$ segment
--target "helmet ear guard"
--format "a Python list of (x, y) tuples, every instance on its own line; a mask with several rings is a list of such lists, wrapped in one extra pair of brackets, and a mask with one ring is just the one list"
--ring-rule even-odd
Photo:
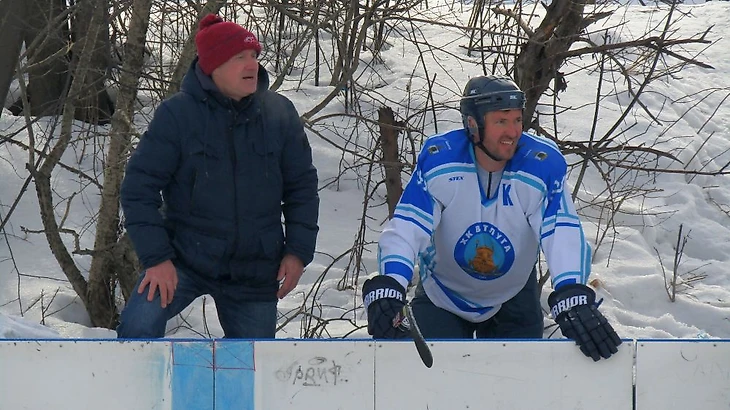
[[(469, 136), (475, 135), (479, 138), (481, 139), (481, 134), (480, 130), (484, 128), (483, 127), (478, 125), (478, 120), (472, 116), (470, 115), (466, 116), (465, 123), (466, 123), (465, 128), (467, 128), (469, 132)], [(469, 121), (469, 118), (473, 119), (471, 120), (473, 121)]]

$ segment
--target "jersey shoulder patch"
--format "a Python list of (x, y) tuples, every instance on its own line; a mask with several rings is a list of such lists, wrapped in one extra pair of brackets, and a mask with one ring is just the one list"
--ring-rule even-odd
[(523, 133), (519, 143), (519, 147), (513, 158), (509, 163), (507, 171), (526, 173), (543, 181), (544, 185), (548, 187), (554, 186), (556, 182), (562, 184), (564, 178), (567, 172), (567, 163), (563, 155), (556, 144), (551, 140), (541, 137), (535, 136), (531, 134)]
[(418, 165), (422, 172), (426, 172), (442, 165), (449, 163), (469, 162), (468, 142), (463, 129), (458, 129), (442, 134), (438, 134), (430, 137), (426, 140), (418, 158)]
[(529, 172), (534, 171), (541, 173), (540, 171), (554, 171), (562, 169), (564, 174), (567, 164), (565, 158), (556, 144), (552, 141), (545, 138), (524, 133), (521, 138), (519, 143), (519, 147), (515, 155), (513, 162), (521, 164), (524, 170)]

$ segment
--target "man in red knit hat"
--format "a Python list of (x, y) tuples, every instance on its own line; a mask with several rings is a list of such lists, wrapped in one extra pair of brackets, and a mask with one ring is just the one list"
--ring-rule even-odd
[(269, 90), (268, 74), (258, 61), (262, 48), (256, 36), (241, 26), (212, 14), (202, 19), (195, 40), (199, 53), (183, 80), (180, 91), (160, 105), (128, 164), (121, 191), (121, 202), (125, 217), (125, 225), (143, 268), (138, 285), (122, 313), (117, 331), (120, 338), (155, 338), (164, 336), (167, 322), (200, 296), (208, 293), (214, 300), (225, 338), (273, 338), (275, 334), (278, 302), (296, 286), (306, 265), (312, 261), (318, 229), (317, 172), (312, 162), (312, 153), (298, 113), (289, 99)]
[(200, 23), (200, 29), (195, 38), (198, 54), (198, 64), (204, 74), (211, 76), (216, 85), (222, 93), (235, 100), (239, 100), (255, 92), (257, 87), (258, 57), (261, 52), (261, 45), (255, 36), (250, 32), (236, 23), (223, 21), (218, 15), (209, 14)]

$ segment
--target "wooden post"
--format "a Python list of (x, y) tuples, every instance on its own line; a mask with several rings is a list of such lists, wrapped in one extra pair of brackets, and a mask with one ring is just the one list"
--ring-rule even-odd
[(389, 213), (389, 218), (393, 217), (395, 208), (401, 196), (403, 189), (401, 179), (401, 173), (402, 165), (399, 160), (398, 137), (400, 133), (398, 127), (403, 125), (399, 122), (395, 121), (393, 110), (389, 107), (384, 107), (378, 109), (380, 134), (380, 144), (382, 151), (382, 162), (385, 172), (386, 197)]

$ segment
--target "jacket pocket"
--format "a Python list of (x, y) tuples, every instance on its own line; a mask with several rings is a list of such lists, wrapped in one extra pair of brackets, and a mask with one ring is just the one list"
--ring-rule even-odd
[(196, 273), (205, 276), (213, 278), (218, 277), (221, 273), (221, 262), (226, 252), (227, 246), (227, 240), (207, 235), (188, 229), (178, 229), (175, 233), (172, 244), (175, 249), (177, 258)]
[(211, 145), (207, 145), (197, 140), (192, 140), (188, 152), (188, 159), (193, 169), (193, 176), (190, 197), (190, 210), (191, 214), (210, 219), (232, 218), (234, 197), (230, 171), (226, 171), (228, 163), (223, 156), (224, 154)]
[(281, 149), (279, 148), (275, 138), (272, 136), (270, 141), (264, 138), (257, 138), (252, 141), (252, 150), (249, 156), (249, 164), (243, 168), (247, 174), (241, 176), (247, 179), (247, 183), (252, 191), (256, 193), (251, 204), (253, 207), (252, 211), (255, 216), (263, 216), (268, 215), (273, 212), (281, 212), (281, 203), (283, 195), (283, 179), (280, 164)]
[(284, 244), (284, 238), (283, 231), (275, 227), (265, 231), (259, 236), (258, 240), (251, 244), (257, 248), (254, 252), (255, 256), (250, 259), (238, 259), (232, 261), (231, 270), (232, 277), (236, 280), (252, 287), (261, 288), (276, 288), (276, 278), (283, 254)]
[(279, 229), (273, 228), (264, 232), (260, 237), (260, 242), (262, 253), (265, 259), (275, 260), (277, 263), (281, 260), (283, 256), (282, 254), (284, 246), (284, 239), (283, 232)]

